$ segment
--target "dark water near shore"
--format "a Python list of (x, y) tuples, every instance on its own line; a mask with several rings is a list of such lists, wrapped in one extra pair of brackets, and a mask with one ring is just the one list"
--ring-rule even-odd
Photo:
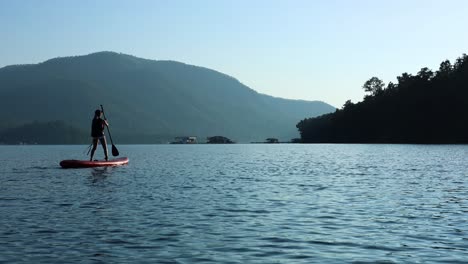
[[(177, 145), (131, 146), (121, 145), (119, 149), (122, 155), (130, 158), (129, 166), (94, 169), (59, 169), (58, 162), (65, 158), (83, 158), (86, 146), (0, 146), (0, 263), (310, 263), (468, 263), (468, 146), (378, 145)], [(102, 150), (97, 150), (98, 157), (102, 157)]]

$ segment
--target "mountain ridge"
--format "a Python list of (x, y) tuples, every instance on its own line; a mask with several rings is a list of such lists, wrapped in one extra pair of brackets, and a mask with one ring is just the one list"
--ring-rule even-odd
[(105, 51), (85, 55), (53, 58), (37, 64), (13, 65), (0, 68), (0, 110), (4, 111), (21, 125), (35, 121), (48, 122), (55, 120), (64, 120), (82, 130), (87, 130), (94, 110), (101, 104), (105, 105), (112, 126), (123, 134), (161, 134), (177, 136), (182, 135), (193, 135), (203, 137), (215, 135), (223, 135), (242, 142), (262, 140), (267, 137), (276, 137), (286, 140), (299, 135), (293, 125), (306, 116), (315, 116), (334, 111), (335, 108), (323, 102), (285, 99), (259, 93), (232, 76), (207, 68), (169, 60), (151, 60), (120, 53)]

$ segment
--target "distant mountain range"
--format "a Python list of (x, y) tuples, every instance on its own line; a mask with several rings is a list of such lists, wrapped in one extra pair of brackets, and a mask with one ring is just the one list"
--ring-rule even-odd
[(22, 134), (17, 129), (26, 128), (31, 137), (34, 137), (34, 127), (44, 127), (37, 124), (54, 124), (52, 129), (68, 131), (72, 127), (81, 133), (88, 133), (94, 111), (100, 104), (104, 105), (115, 140), (132, 143), (155, 143), (167, 141), (177, 136), (196, 136), (203, 138), (219, 135), (227, 137), (238, 142), (262, 141), (269, 137), (273, 137), (285, 140), (300, 136), (294, 125), (303, 118), (317, 116), (335, 111), (334, 107), (323, 102), (281, 99), (259, 93), (244, 85), (232, 77), (213, 70), (172, 61), (161, 61), (149, 60), (112, 52), (101, 52), (83, 56), (56, 58), (37, 64), (8, 66), (0, 69), (0, 111), (4, 113), (0, 119), (0, 139), (7, 142), (12, 134)]

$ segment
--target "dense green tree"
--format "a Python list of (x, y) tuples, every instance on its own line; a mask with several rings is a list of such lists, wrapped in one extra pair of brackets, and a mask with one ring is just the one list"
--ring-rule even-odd
[(372, 77), (364, 83), (363, 88), (366, 91), (364, 92), (368, 92), (372, 95), (376, 95), (382, 92), (385, 85), (385, 83), (380, 79), (376, 77)]
[(466, 62), (468, 61), (468, 56), (467, 54), (463, 54), (461, 57), (457, 58), (457, 59), (453, 67), (454, 71), (462, 71), (464, 67), (468, 67)]
[(428, 81), (432, 79), (434, 75), (434, 74), (431, 70), (426, 67), (424, 67), (419, 71), (417, 75), (420, 79), (424, 81)]
[(392, 82), (389, 82), (386, 89), (387, 91), (391, 91), (396, 88), (397, 88), (397, 85)]
[(230, 144), (235, 143), (232, 140), (226, 137), (222, 136), (214, 136), (210, 137), (207, 137), (207, 144)]
[(465, 54), (458, 58), (453, 66), (449, 61), (442, 62), (436, 74), (427, 68), (423, 68), (414, 76), (408, 73), (404, 73), (397, 77), (398, 84), (389, 83), (386, 89), (381, 93), (375, 93), (381, 86), (374, 76), (366, 83), (366, 89), (373, 94), (367, 96), (364, 101), (353, 104), (348, 100), (340, 111), (313, 118), (307, 118), (302, 120), (296, 125), (301, 135), (302, 142), (307, 143), (325, 142), (330, 143), (468, 143), (468, 90), (468, 58)]
[(351, 108), (354, 104), (353, 104), (351, 100), (347, 100), (343, 106), (342, 108), (343, 110)]
[(440, 65), (439, 69), (436, 74), (437, 77), (440, 78), (448, 78), (452, 72), (453, 71), (453, 67), (449, 60), (444, 60)]
[(410, 85), (411, 83), (414, 79), (412, 75), (405, 72), (406, 73), (402, 73), (402, 75), (397, 77), (398, 82), (398, 86), (400, 87), (404, 87)]

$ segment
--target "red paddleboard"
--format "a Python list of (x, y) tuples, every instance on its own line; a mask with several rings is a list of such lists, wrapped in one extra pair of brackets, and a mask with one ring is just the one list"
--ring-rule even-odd
[(119, 158), (106, 161), (100, 161), (78, 160), (64, 160), (60, 162), (60, 166), (63, 168), (84, 168), (95, 167), (116, 166), (123, 165), (128, 163), (129, 159), (126, 157), (121, 157), (123, 158)]

